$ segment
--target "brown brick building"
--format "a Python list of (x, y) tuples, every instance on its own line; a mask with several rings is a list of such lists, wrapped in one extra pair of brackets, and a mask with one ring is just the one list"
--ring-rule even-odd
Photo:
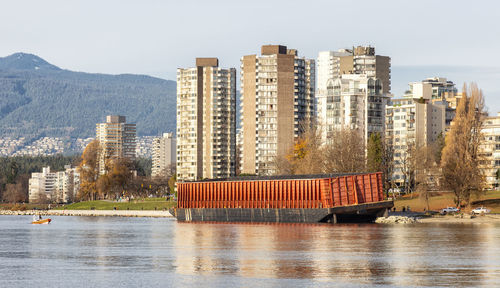
[(312, 119), (314, 115), (315, 61), (298, 57), (297, 51), (280, 45), (263, 45), (261, 51), (261, 55), (249, 55), (241, 58), (241, 110), (243, 139), (240, 152), (241, 166), (241, 172), (247, 174), (270, 175), (275, 173), (274, 160), (276, 156), (287, 154), (294, 143), (295, 139), (299, 136), (301, 123)]

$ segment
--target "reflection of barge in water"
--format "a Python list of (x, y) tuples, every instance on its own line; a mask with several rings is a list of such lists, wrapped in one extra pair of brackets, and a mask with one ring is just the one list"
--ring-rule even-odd
[(191, 182), (177, 182), (178, 201), (177, 208), (171, 210), (174, 216), (180, 221), (212, 221), (235, 222), (300, 222), (304, 223), (321, 222), (337, 222), (370, 221), (385, 214), (393, 205), (393, 201), (384, 201), (382, 186), (382, 173), (361, 173), (353, 174), (302, 175), (263, 177), (241, 177), (219, 180), (207, 180)]

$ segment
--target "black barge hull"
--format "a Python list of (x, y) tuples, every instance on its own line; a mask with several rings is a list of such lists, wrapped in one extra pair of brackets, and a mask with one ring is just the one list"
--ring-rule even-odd
[(387, 211), (393, 207), (393, 201), (382, 201), (376, 202), (329, 208), (180, 208), (172, 209), (171, 213), (176, 217), (178, 221), (189, 222), (201, 222), (205, 221), (216, 222), (261, 222), (284, 223), (319, 223), (323, 222), (330, 223), (355, 222), (369, 222), (374, 220), (378, 217), (386, 215)]

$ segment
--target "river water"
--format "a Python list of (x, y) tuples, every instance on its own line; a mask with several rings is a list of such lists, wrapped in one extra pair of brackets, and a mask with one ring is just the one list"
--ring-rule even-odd
[(500, 224), (422, 224), (400, 225), (365, 224), (312, 225), (300, 224), (177, 223), (173, 218), (53, 217), (50, 225), (30, 225), (31, 216), (0, 216), (0, 287), (194, 287), (276, 287), (374, 287), (444, 286), (459, 287), (483, 286), (488, 287), (500, 287)]

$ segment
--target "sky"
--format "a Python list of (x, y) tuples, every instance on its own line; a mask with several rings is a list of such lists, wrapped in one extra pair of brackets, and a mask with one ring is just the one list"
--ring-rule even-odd
[(464, 82), (475, 81), (484, 91), (490, 112), (500, 111), (500, 89), (496, 83), (500, 78), (500, 1), (489, 0), (461, 1), (407, 1), (403, 0), (385, 1), (340, 1), (332, 0), (318, 1), (270, 0), (234, 1), (102, 0), (71, 0), (3, 1), (0, 7), (0, 58), (18, 52), (32, 53), (63, 69), (95, 73), (121, 74), (125, 73), (144, 74), (175, 81), (176, 67), (194, 67), (195, 57), (218, 57), (221, 67), (240, 67), (240, 56), (260, 53), (260, 46), (266, 44), (281, 44), (298, 50), (300, 56), (316, 58), (319, 51), (334, 50), (360, 45), (374, 45), (377, 54), (391, 57), (392, 67), (393, 95), (401, 96), (409, 82), (432, 76), (448, 77), (461, 89)]

